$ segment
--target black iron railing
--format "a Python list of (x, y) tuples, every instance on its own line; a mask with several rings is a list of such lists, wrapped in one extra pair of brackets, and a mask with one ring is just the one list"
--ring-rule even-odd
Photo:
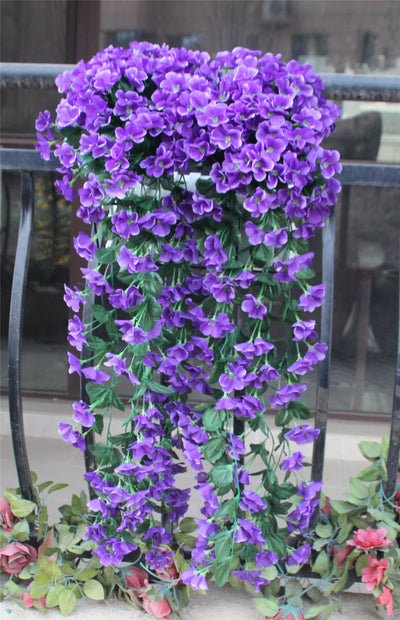
[[(54, 157), (46, 162), (36, 152), (22, 149), (0, 149), (0, 168), (4, 170), (19, 170), (21, 174), (21, 216), (14, 270), (10, 308), (8, 380), (10, 420), (14, 453), (20, 487), (23, 497), (33, 499), (33, 489), (24, 434), (21, 375), (21, 353), (22, 323), (26, 277), (28, 264), (30, 239), (34, 216), (34, 208), (32, 174), (37, 171), (54, 171), (58, 165)], [(328, 74), (321, 76), (324, 82), (326, 96), (331, 99), (395, 102), (400, 102), (400, 78), (353, 75)], [(0, 88), (54, 88), (54, 79), (61, 71), (74, 68), (70, 65), (42, 65), (3, 63), (0, 67)], [(321, 327), (321, 338), (331, 349), (334, 282), (335, 214), (333, 209), (323, 231), (322, 275), (326, 288), (325, 302), (322, 308)], [(400, 187), (400, 166), (369, 163), (365, 164), (345, 162), (339, 178), (343, 186)], [(328, 399), (330, 375), (330, 355), (319, 366), (315, 424), (322, 431), (314, 445), (312, 468), (312, 480), (322, 481), (323, 473), (328, 413)], [(391, 497), (395, 490), (400, 448), (400, 333), (399, 329), (389, 452), (387, 466), (388, 478), (385, 484), (386, 496)], [(90, 459), (86, 457), (86, 468), (90, 467)]]

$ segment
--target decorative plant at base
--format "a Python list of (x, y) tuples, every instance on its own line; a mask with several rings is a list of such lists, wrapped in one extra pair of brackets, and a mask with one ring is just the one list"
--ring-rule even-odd
[[(63, 615), (67, 615), (73, 610), (78, 599), (84, 596), (96, 600), (103, 600), (115, 596), (123, 596), (134, 605), (144, 609), (158, 618), (168, 618), (173, 609), (184, 620), (184, 616), (180, 610), (189, 600), (189, 587), (182, 584), (179, 572), (184, 565), (172, 563), (157, 573), (147, 572), (141, 567), (127, 562), (119, 566), (102, 566), (98, 559), (89, 555), (96, 545), (84, 539), (88, 514), (85, 494), (73, 496), (71, 504), (60, 507), (61, 521), (50, 528), (48, 524), (43, 495), (66, 485), (47, 482), (37, 486), (37, 503), (21, 500), (18, 490), (8, 490), (0, 501), (0, 569), (11, 576), (0, 591), (0, 600), (4, 597), (16, 597), (21, 607), (42, 609), (58, 606)], [(382, 491), (382, 481), (386, 476), (387, 440), (384, 436), (382, 446), (373, 442), (363, 442), (360, 446), (362, 452), (372, 463), (350, 482), (351, 491), (346, 494), (347, 501), (330, 501), (325, 497), (320, 522), (309, 537), (314, 550), (308, 564), (313, 571), (312, 581), (284, 572), (282, 564), (278, 565), (279, 573), (269, 584), (260, 588), (254, 603), (262, 614), (277, 620), (301, 620), (315, 617), (323, 611), (327, 618), (335, 606), (341, 607), (340, 593), (348, 588), (358, 576), (375, 598), (377, 609), (382, 616), (392, 615), (393, 609), (400, 607), (400, 468), (396, 494), (390, 502)], [(32, 528), (42, 540), (34, 547), (29, 533)], [(244, 583), (231, 576), (229, 580), (234, 587), (242, 587)], [(254, 592), (253, 586), (245, 582), (245, 587), (250, 593)]]
[[(90, 265), (82, 270), (84, 289), (66, 287), (65, 301), (76, 314), (69, 322), (69, 342), (82, 356), (69, 354), (70, 370), (84, 377), (88, 399), (73, 404), (73, 423), (60, 423), (60, 434), (75, 448), (92, 450), (98, 467), (85, 475), (92, 488), (86, 537), (94, 543), (94, 552), (103, 566), (119, 566), (134, 552), (141, 569), (156, 577), (175, 566), (180, 575), (169, 580), (170, 602), (186, 587), (204, 591), (211, 577), (218, 585), (246, 583), (267, 616), (277, 615), (283, 599), (279, 599), (280, 578), (289, 579), (311, 557), (312, 547), (307, 536), (310, 519), (319, 501), (320, 484), (303, 476), (304, 456), (299, 447), (314, 440), (319, 432), (304, 421), (311, 416), (308, 407), (300, 400), (307, 387), (302, 378), (326, 355), (326, 345), (316, 341), (315, 321), (309, 315), (323, 303), (324, 285), (311, 283), (313, 255), (306, 242), (325, 221), (341, 187), (333, 176), (340, 168), (338, 153), (321, 147), (340, 111), (323, 97), (323, 84), (310, 66), (239, 47), (210, 59), (208, 53), (133, 42), (128, 49), (110, 47), (56, 79), (63, 95), (54, 124), (47, 110), (38, 117), (39, 152), (47, 159), (52, 148), (60, 161), (63, 178), (56, 186), (67, 200), (79, 196), (78, 216), (93, 227), (91, 237), (82, 231), (74, 240), (75, 249)], [(194, 471), (196, 491), (202, 502), (200, 519), (186, 517), (192, 490), (179, 482), (186, 470)], [(117, 436), (110, 432), (110, 422), (116, 409), (127, 415)], [(277, 410), (278, 436), (269, 428), (264, 414), (269, 407)], [(130, 388), (127, 406), (116, 391), (121, 381)], [(102, 436), (101, 441), (85, 446), (89, 429)], [(137, 600), (145, 606), (144, 586), (139, 574)], [(153, 596), (164, 600), (165, 584)]]

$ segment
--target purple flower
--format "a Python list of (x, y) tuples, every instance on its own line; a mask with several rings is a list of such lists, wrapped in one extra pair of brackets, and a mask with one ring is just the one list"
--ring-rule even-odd
[(298, 321), (292, 324), (294, 336), (292, 340), (297, 341), (305, 340), (308, 338), (314, 339), (317, 337), (317, 333), (314, 331), (315, 323), (314, 319), (309, 321)]
[(73, 239), (74, 247), (78, 255), (88, 261), (91, 261), (94, 257), (96, 253), (97, 248), (89, 236), (82, 232), (80, 232), (78, 236)]
[(205, 319), (201, 321), (199, 328), (202, 334), (206, 336), (211, 336), (214, 338), (221, 338), (225, 337), (227, 333), (231, 333), (235, 330), (235, 326), (230, 320), (226, 313), (220, 313), (212, 319)]
[(69, 368), (68, 373), (71, 374), (75, 372), (77, 372), (80, 376), (82, 373), (81, 366), (81, 362), (79, 358), (70, 352), (68, 352), (68, 360), (70, 365)]
[(71, 444), (75, 448), (79, 448), (83, 453), (86, 449), (85, 441), (82, 435), (78, 431), (74, 430), (71, 424), (64, 423), (60, 422), (59, 425), (59, 433), (62, 437), (65, 442)]
[(340, 163), (339, 164), (340, 154), (338, 151), (334, 150), (330, 151), (324, 149), (323, 154), (321, 161), (321, 172), (322, 176), (328, 179), (337, 173), (341, 173), (342, 167)]
[(262, 535), (262, 531), (258, 526), (253, 523), (245, 519), (237, 518), (238, 528), (235, 533), (235, 542), (239, 543), (241, 542), (245, 542), (250, 545), (258, 545), (263, 546), (265, 545), (265, 541)]
[(73, 419), (77, 422), (83, 426), (88, 428), (92, 427), (95, 422), (95, 418), (92, 412), (89, 407), (84, 401), (80, 400), (73, 403)]
[(97, 556), (103, 566), (109, 566), (112, 564), (117, 566), (121, 564), (125, 556), (136, 549), (137, 549), (137, 545), (126, 541), (122, 541), (117, 538), (111, 538), (101, 545), (97, 545), (95, 550), (92, 553)]
[(303, 564), (307, 561), (311, 554), (311, 549), (310, 545), (306, 543), (301, 547), (297, 549), (292, 550), (287, 556), (286, 561), (288, 566), (290, 567)]
[(222, 373), (219, 378), (219, 383), (226, 394), (234, 390), (242, 390), (245, 386), (245, 380), (246, 370), (239, 364), (229, 363), (228, 366), (230, 374)]
[(255, 592), (260, 592), (260, 588), (270, 583), (270, 580), (266, 579), (267, 578), (262, 577), (262, 571), (256, 570), (235, 570), (231, 572), (233, 576), (242, 581), (245, 581), (255, 586)]
[(302, 424), (304, 425), (299, 425), (291, 429), (284, 435), (287, 440), (293, 441), (299, 445), (301, 445), (312, 442), (318, 437), (320, 433), (320, 429), (312, 429), (309, 424)]
[(153, 526), (147, 530), (143, 537), (145, 540), (150, 538), (155, 546), (159, 546), (162, 544), (169, 544), (172, 540), (172, 535), (166, 532), (164, 528), (159, 526)]
[(197, 570), (193, 564), (189, 568), (182, 572), (180, 576), (184, 584), (190, 585), (192, 589), (197, 590), (208, 590), (208, 585), (205, 576), (201, 572)]
[(265, 549), (257, 553), (255, 557), (255, 566), (258, 568), (267, 568), (271, 566), (279, 561), (279, 557), (274, 553), (267, 549)]
[(295, 451), (292, 455), (289, 455), (283, 458), (281, 465), (281, 469), (284, 471), (297, 471), (303, 468), (303, 464), (305, 459), (305, 457), (303, 453), (299, 451)]
[(252, 513), (258, 512), (262, 510), (265, 511), (266, 509), (266, 505), (263, 501), (258, 494), (252, 491), (246, 491), (246, 490), (242, 492), (241, 499), (239, 503), (239, 506), (244, 512), (249, 511)]
[(73, 290), (65, 284), (64, 285), (65, 294), (63, 298), (67, 306), (75, 312), (79, 312), (80, 304), (85, 305), (86, 301), (81, 291), (75, 286)]
[(203, 264), (208, 268), (215, 268), (216, 270), (220, 270), (227, 259), (227, 255), (223, 249), (219, 238), (217, 235), (213, 235), (207, 237), (204, 242), (205, 249), (204, 258)]
[(42, 159), (49, 161), (50, 159), (51, 152), (50, 145), (47, 139), (43, 137), (39, 132), (37, 135), (38, 142), (34, 145), (36, 150), (38, 151)]
[(322, 305), (324, 299), (325, 289), (325, 285), (317, 285), (312, 287), (304, 294), (300, 296), (299, 307), (305, 309), (303, 311), (312, 312), (318, 307)]
[(248, 238), (250, 244), (254, 246), (260, 245), (260, 244), (264, 243), (265, 236), (265, 232), (257, 227), (256, 225), (249, 221), (245, 222), (245, 231)]
[(66, 142), (61, 143), (63, 144), (58, 144), (54, 150), (54, 154), (60, 161), (62, 165), (68, 168), (72, 168), (75, 163), (77, 159), (77, 154), (73, 147)]
[(50, 128), (51, 124), (51, 115), (49, 111), (47, 110), (42, 111), (44, 112), (40, 112), (35, 124), (35, 129), (39, 132), (43, 132)]
[(81, 351), (84, 344), (87, 344), (85, 333), (85, 325), (78, 316), (76, 316), (68, 321), (68, 340), (70, 344), (78, 350)]
[(303, 384), (289, 384), (277, 390), (275, 394), (269, 397), (271, 407), (284, 407), (291, 401), (299, 399), (301, 395), (307, 388), (307, 386)]
[(85, 377), (94, 383), (103, 383), (109, 380), (110, 376), (106, 373), (94, 367), (85, 367), (87, 368), (82, 368), (82, 372)]
[(241, 309), (248, 314), (249, 317), (261, 320), (267, 312), (267, 308), (263, 305), (261, 301), (257, 299), (251, 294), (246, 294), (244, 300), (241, 305)]

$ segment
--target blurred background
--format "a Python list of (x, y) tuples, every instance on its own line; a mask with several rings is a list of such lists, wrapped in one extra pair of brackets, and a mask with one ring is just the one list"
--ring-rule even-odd
[[(317, 72), (392, 75), (400, 75), (400, 1), (394, 0), (1, 0), (1, 62), (74, 63), (82, 58), (88, 60), (101, 48), (110, 44), (126, 47), (132, 39), (208, 51), (211, 55), (221, 50), (242, 46), (282, 55), (284, 62), (294, 58), (312, 65)], [(345, 188), (338, 203), (335, 276), (334, 338), (332, 352), (332, 376), (329, 410), (344, 415), (383, 416), (392, 411), (398, 323), (400, 188)], [(35, 223), (29, 271), (24, 327), (23, 356), (23, 385), (25, 393), (66, 397), (76, 396), (77, 384), (68, 373), (66, 335), (68, 315), (62, 299), (64, 281), (71, 286), (79, 282), (80, 264), (71, 252), (71, 238), (78, 226), (73, 208), (53, 190), (54, 174), (35, 175)], [(339, 150), (344, 160), (400, 163), (400, 104), (360, 102), (344, 102), (336, 131), (326, 145)], [(36, 140), (34, 126), (37, 115), (43, 109), (54, 110), (59, 100), (56, 89), (1, 89), (1, 147), (32, 148)], [(1, 389), (7, 388), (7, 345), (8, 311), (19, 218), (19, 174), (3, 171), (1, 179)], [(308, 393), (309, 404), (313, 405), (315, 393), (313, 376)], [(368, 327), (360, 325), (360, 314), (366, 310), (369, 316)], [(318, 260), (320, 242), (317, 238), (312, 244)], [(366, 355), (359, 349), (362, 340), (367, 343)]]

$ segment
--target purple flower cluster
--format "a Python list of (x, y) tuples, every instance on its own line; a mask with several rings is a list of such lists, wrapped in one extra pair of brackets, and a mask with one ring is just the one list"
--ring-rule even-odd
[[(195, 589), (206, 589), (205, 574), (225, 561), (226, 550), (240, 547), (249, 563), (233, 574), (258, 589), (268, 583), (261, 570), (278, 562), (278, 555), (268, 548), (268, 531), (276, 531), (283, 542), (289, 530), (304, 533), (318, 500), (316, 483), (298, 487), (296, 509), (287, 516), (288, 528), (280, 528), (268, 506), (276, 503), (272, 457), (261, 442), (257, 449), (271, 477), (263, 476), (257, 493), (249, 488), (250, 474), (243, 462), (245, 433), (234, 435), (231, 422), (238, 417), (265, 434), (264, 412), (270, 406), (291, 413), (307, 386), (298, 380), (326, 355), (326, 345), (316, 342), (315, 320), (303, 320), (303, 312), (312, 312), (323, 303), (324, 286), (305, 283), (313, 258), (305, 243), (324, 222), (341, 186), (333, 175), (340, 170), (337, 152), (324, 149), (320, 143), (332, 130), (339, 108), (324, 99), (322, 82), (309, 66), (282, 62), (279, 56), (238, 48), (210, 59), (208, 53), (135, 42), (126, 49), (109, 47), (56, 79), (62, 97), (53, 124), (47, 111), (38, 116), (38, 150), (46, 160), (52, 147), (60, 162), (58, 189), (69, 200), (79, 197), (78, 217), (96, 229), (94, 239), (81, 231), (74, 240), (74, 249), (91, 264), (82, 270), (85, 290), (65, 288), (65, 301), (74, 313), (68, 324), (68, 342), (78, 351), (86, 350), (82, 360), (69, 352), (70, 370), (87, 379), (90, 404), (79, 401), (73, 404), (73, 424), (60, 423), (63, 439), (84, 451), (86, 430), (103, 426), (101, 419), (114, 407), (125, 409), (114, 388), (120, 380), (127, 381), (132, 395), (124, 432), (108, 443), (97, 471), (86, 475), (96, 497), (88, 503), (95, 520), (86, 536), (97, 543), (96, 553), (103, 565), (118, 564), (139, 543), (151, 570), (161, 570), (172, 561), (171, 536), (155, 519), (161, 511), (177, 526), (188, 510), (190, 490), (179, 488), (178, 475), (188, 469), (196, 473), (196, 488), (203, 502), (191, 564), (181, 577)], [(296, 347), (297, 357), (285, 354), (283, 361), (269, 325), (276, 319), (275, 299), (284, 296), (280, 318), (292, 325), (288, 347)], [(283, 431), (280, 441), (286, 450), (290, 440), (300, 445), (315, 440), (319, 431), (303, 424)], [(285, 452), (280, 466), (287, 476), (303, 468), (304, 454)], [(82, 304), (92, 304), (93, 322), (85, 325), (79, 314)], [(306, 556), (307, 546), (288, 555), (288, 565)], [(190, 171), (197, 174), (194, 187), (183, 178)], [(80, 174), (84, 182), (77, 191), (73, 182)], [(301, 295), (293, 294), (301, 277)], [(205, 405), (194, 405), (196, 392)]]

